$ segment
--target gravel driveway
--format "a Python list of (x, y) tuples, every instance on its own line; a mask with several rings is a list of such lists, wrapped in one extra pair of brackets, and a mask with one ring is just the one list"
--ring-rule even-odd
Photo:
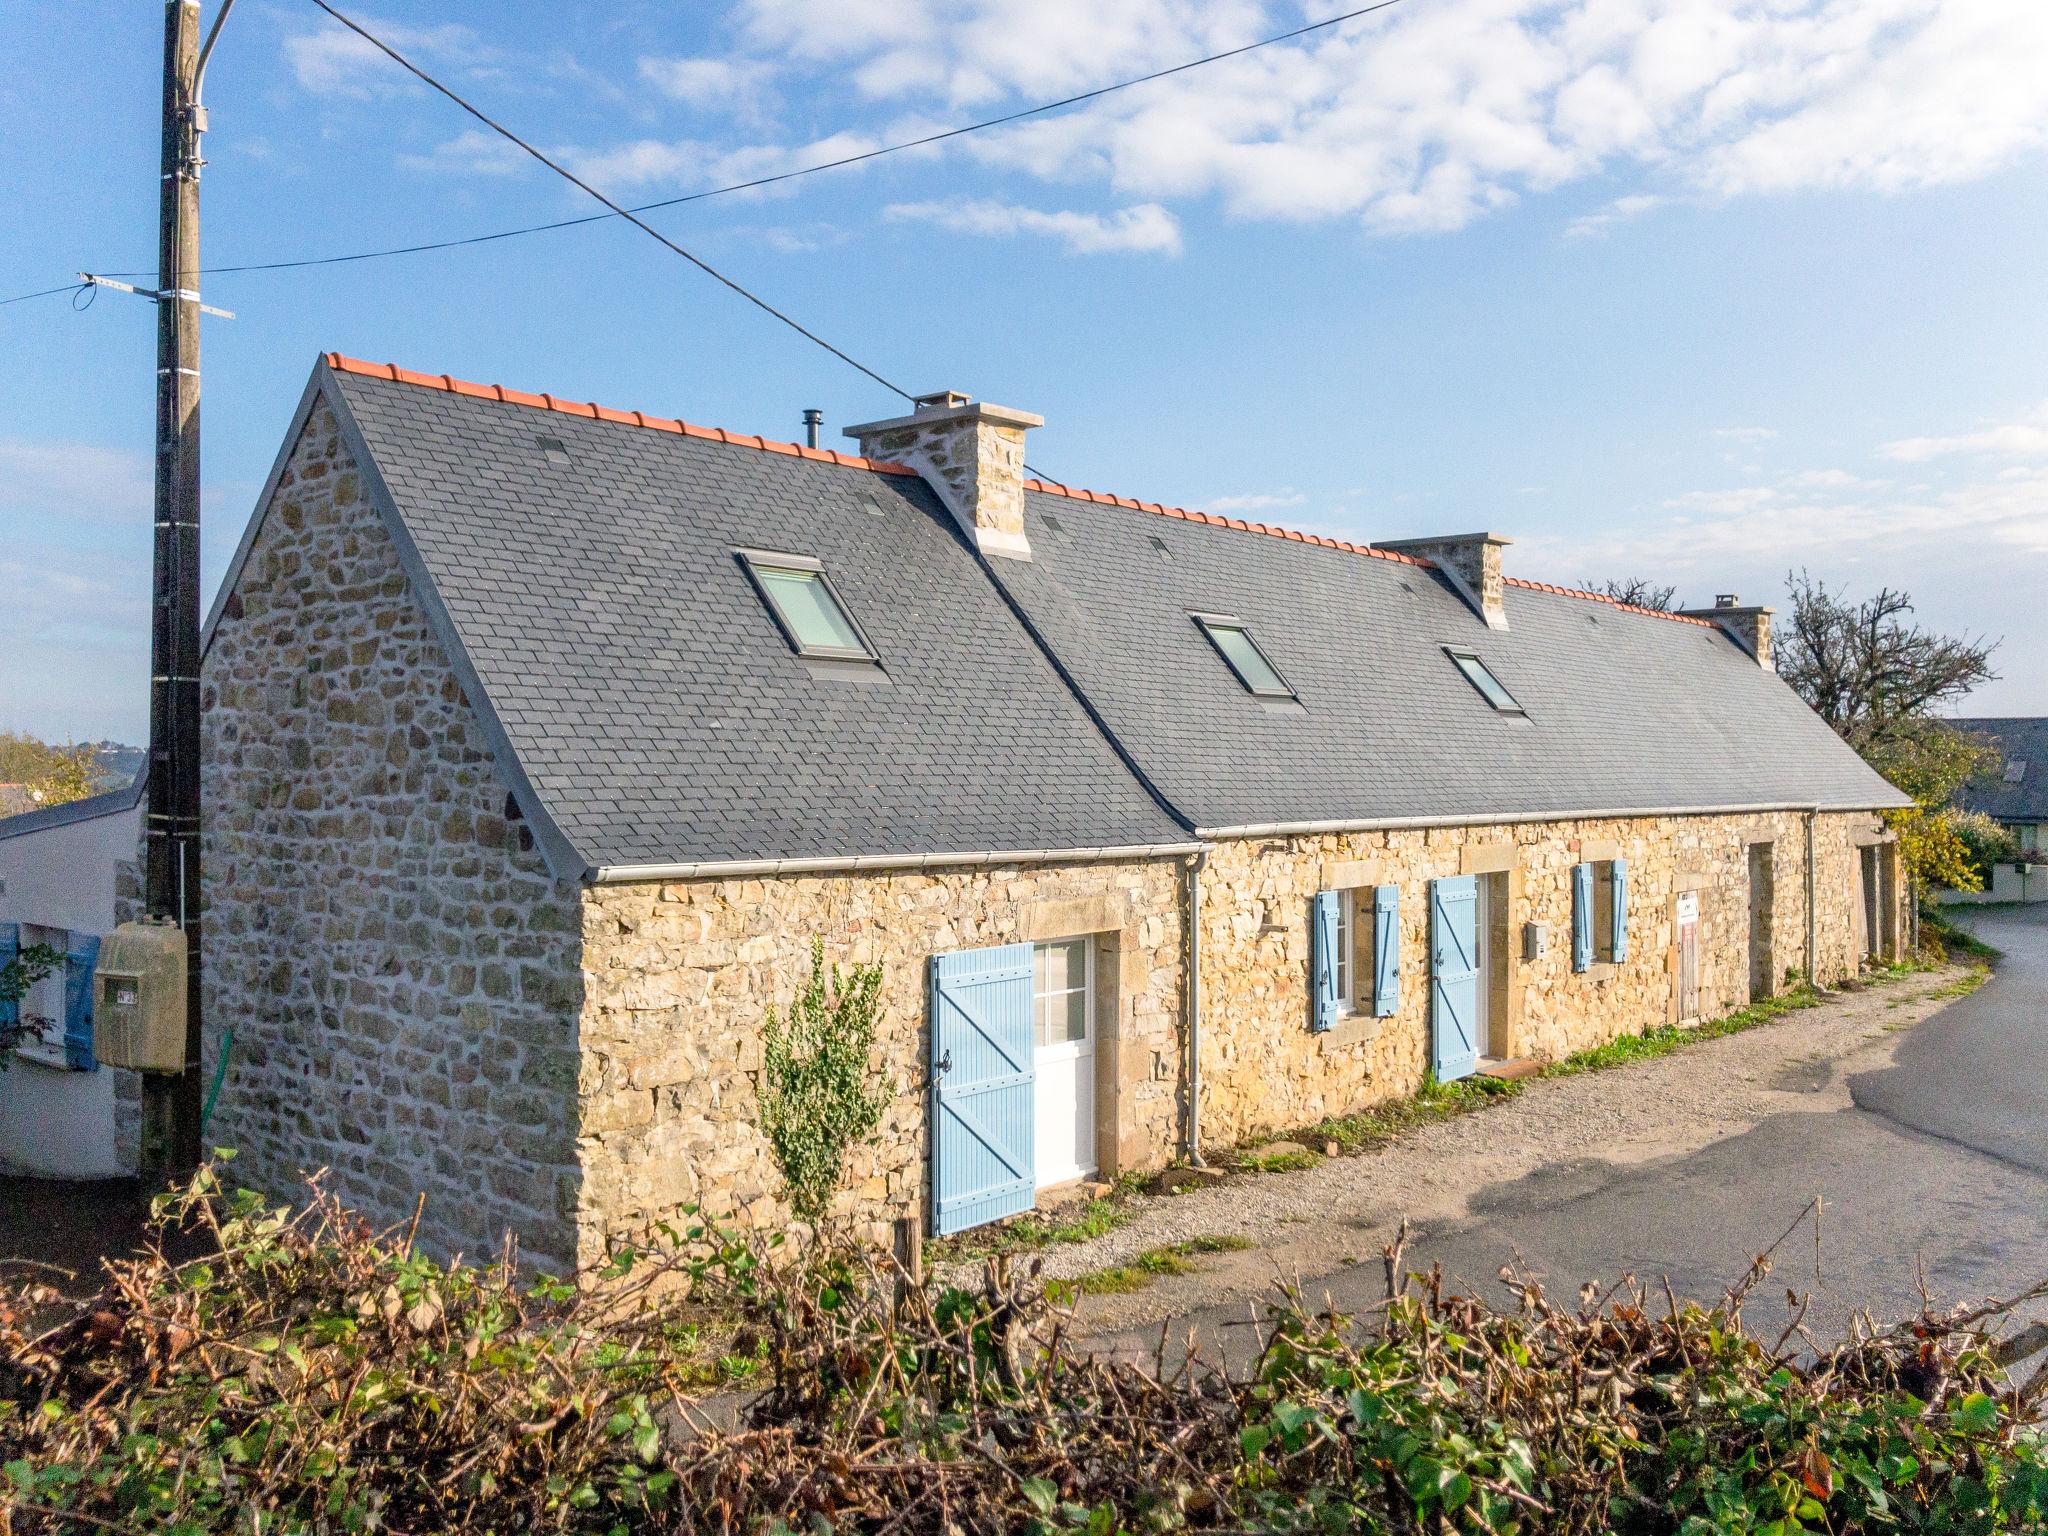
[(1050, 1248), (1043, 1255), (1047, 1276), (1072, 1277), (1128, 1261), (1149, 1249), (1205, 1234), (1248, 1238), (1255, 1248), (1203, 1257), (1196, 1273), (1167, 1277), (1138, 1293), (1085, 1297), (1080, 1308), (1084, 1327), (1104, 1332), (1133, 1328), (1238, 1298), (1255, 1299), (1278, 1279), (1310, 1281), (1378, 1255), (1403, 1218), (1435, 1228), (1464, 1219), (1485, 1191), (1540, 1171), (1594, 1161), (1611, 1169), (1692, 1152), (1786, 1113), (1826, 1113), (1850, 1107), (1848, 1075), (1887, 1065), (1904, 1032), (1944, 1006), (1934, 994), (1964, 973), (1952, 967), (1845, 994), (1740, 1034), (1693, 1044), (1666, 1057), (1602, 1072), (1529, 1082), (1519, 1096), (1488, 1109), (1420, 1128), (1385, 1148), (1291, 1173), (1240, 1176), (1183, 1194), (1145, 1197), (1131, 1223), (1096, 1240)]

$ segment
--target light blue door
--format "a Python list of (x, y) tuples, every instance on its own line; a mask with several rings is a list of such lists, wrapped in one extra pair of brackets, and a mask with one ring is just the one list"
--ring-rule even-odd
[(1476, 1070), (1479, 1052), (1477, 1038), (1479, 966), (1477, 943), (1477, 883), (1475, 875), (1436, 879), (1431, 885), (1432, 1069), (1439, 1083), (1467, 1077)]
[(1029, 1210), (1035, 1199), (1032, 945), (1024, 943), (933, 956), (931, 963), (930, 1030), (933, 1232), (942, 1236)]

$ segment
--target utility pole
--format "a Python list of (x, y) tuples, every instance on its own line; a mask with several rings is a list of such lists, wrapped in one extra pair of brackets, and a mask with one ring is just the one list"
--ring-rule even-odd
[(200, 507), (199, 146), (205, 123), (198, 97), (201, 64), (199, 0), (166, 0), (163, 69), (150, 724), (147, 776), (145, 896), (149, 916), (178, 924), (187, 946), (186, 1046), (182, 1072), (142, 1075), (140, 1170), (145, 1181), (158, 1182), (193, 1169), (200, 1159), (201, 1078), (200, 651), (199, 576)]

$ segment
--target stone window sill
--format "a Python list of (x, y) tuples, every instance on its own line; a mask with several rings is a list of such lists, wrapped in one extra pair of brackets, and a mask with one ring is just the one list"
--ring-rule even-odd
[(1319, 1033), (1320, 1051), (1325, 1054), (1377, 1038), (1388, 1021), (1384, 1018), (1369, 1014), (1352, 1014), (1342, 1018), (1329, 1030)]

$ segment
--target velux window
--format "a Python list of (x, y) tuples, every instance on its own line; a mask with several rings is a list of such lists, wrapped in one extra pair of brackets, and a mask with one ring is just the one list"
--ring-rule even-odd
[(1195, 614), (1193, 618), (1247, 690), (1259, 698), (1293, 699), (1296, 695), (1254, 640), (1243, 623), (1235, 618), (1217, 615)]
[(1445, 652), (1466, 678), (1497, 712), (1523, 714), (1523, 708), (1473, 652), (1446, 647)]
[(738, 556), (792, 649), (803, 657), (872, 660), (876, 657), (818, 559), (804, 556), (741, 551)]

